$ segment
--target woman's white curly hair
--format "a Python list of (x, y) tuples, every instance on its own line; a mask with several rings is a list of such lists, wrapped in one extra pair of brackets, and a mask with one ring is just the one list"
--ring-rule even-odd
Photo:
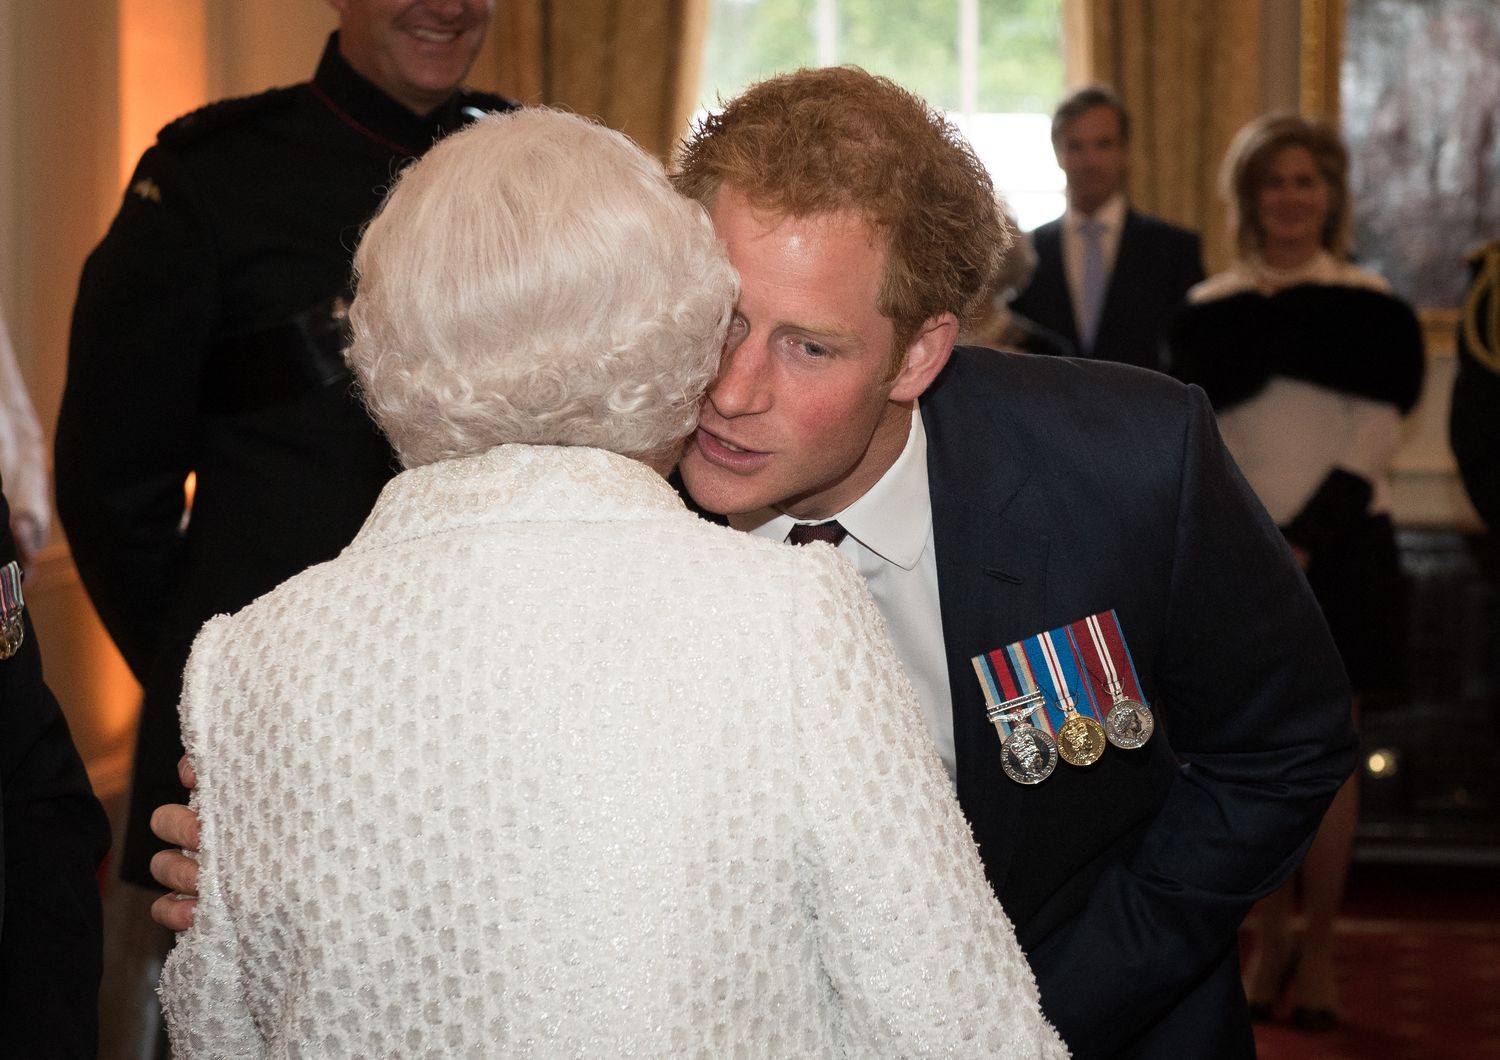
[(505, 443), (593, 446), (632, 456), (662, 453), (693, 431), (704, 392), (716, 370), (739, 283), (702, 207), (674, 192), (658, 163), (624, 136), (577, 116), (541, 107), (484, 118), (442, 141), (404, 172), (365, 232), (353, 261), (358, 291), (350, 312), (354, 339), (346, 356), (362, 387), (366, 404), (408, 468), (478, 452)]

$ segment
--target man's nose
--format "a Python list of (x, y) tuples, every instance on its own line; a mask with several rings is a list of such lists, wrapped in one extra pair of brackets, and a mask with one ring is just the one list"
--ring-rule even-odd
[(770, 362), (764, 344), (752, 336), (745, 339), (733, 347), (726, 347), (722, 356), (719, 371), (708, 393), (708, 398), (717, 413), (726, 418), (765, 412), (771, 405), (771, 392), (769, 376)]

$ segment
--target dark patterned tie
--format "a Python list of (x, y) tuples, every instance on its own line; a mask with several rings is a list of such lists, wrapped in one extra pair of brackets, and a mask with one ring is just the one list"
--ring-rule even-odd
[(846, 537), (848, 533), (835, 519), (820, 523), (794, 525), (787, 536), (787, 542), (796, 545), (803, 545), (813, 541), (823, 541), (835, 547)]

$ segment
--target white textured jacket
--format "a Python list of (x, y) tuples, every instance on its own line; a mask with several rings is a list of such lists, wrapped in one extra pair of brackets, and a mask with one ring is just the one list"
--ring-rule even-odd
[(697, 520), (661, 478), (639, 463), (600, 450), (511, 446), (403, 473), (388, 485), (359, 536), (342, 554), (201, 631), (188, 670), (181, 710), (187, 747), (198, 771), (203, 846), (197, 919), (167, 961), (161, 988), (177, 1056), (456, 1057), (1055, 1057), (1066, 1051), (1040, 1013), (1034, 981), (984, 877), (968, 830), (862, 581), (829, 547), (772, 544)]

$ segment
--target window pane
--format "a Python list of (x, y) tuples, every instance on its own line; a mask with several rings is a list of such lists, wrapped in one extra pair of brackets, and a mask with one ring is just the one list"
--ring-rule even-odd
[[(1026, 229), (1061, 213), (1063, 178), (1053, 159), (1049, 137), (1050, 110), (1063, 89), (1060, 0), (778, 0), (712, 0), (699, 106), (710, 111), (760, 78), (825, 61), (856, 64), (896, 81), (946, 111), (969, 138)], [(963, 114), (960, 32), (963, 4), (973, 4), (977, 14), (974, 113)]]

